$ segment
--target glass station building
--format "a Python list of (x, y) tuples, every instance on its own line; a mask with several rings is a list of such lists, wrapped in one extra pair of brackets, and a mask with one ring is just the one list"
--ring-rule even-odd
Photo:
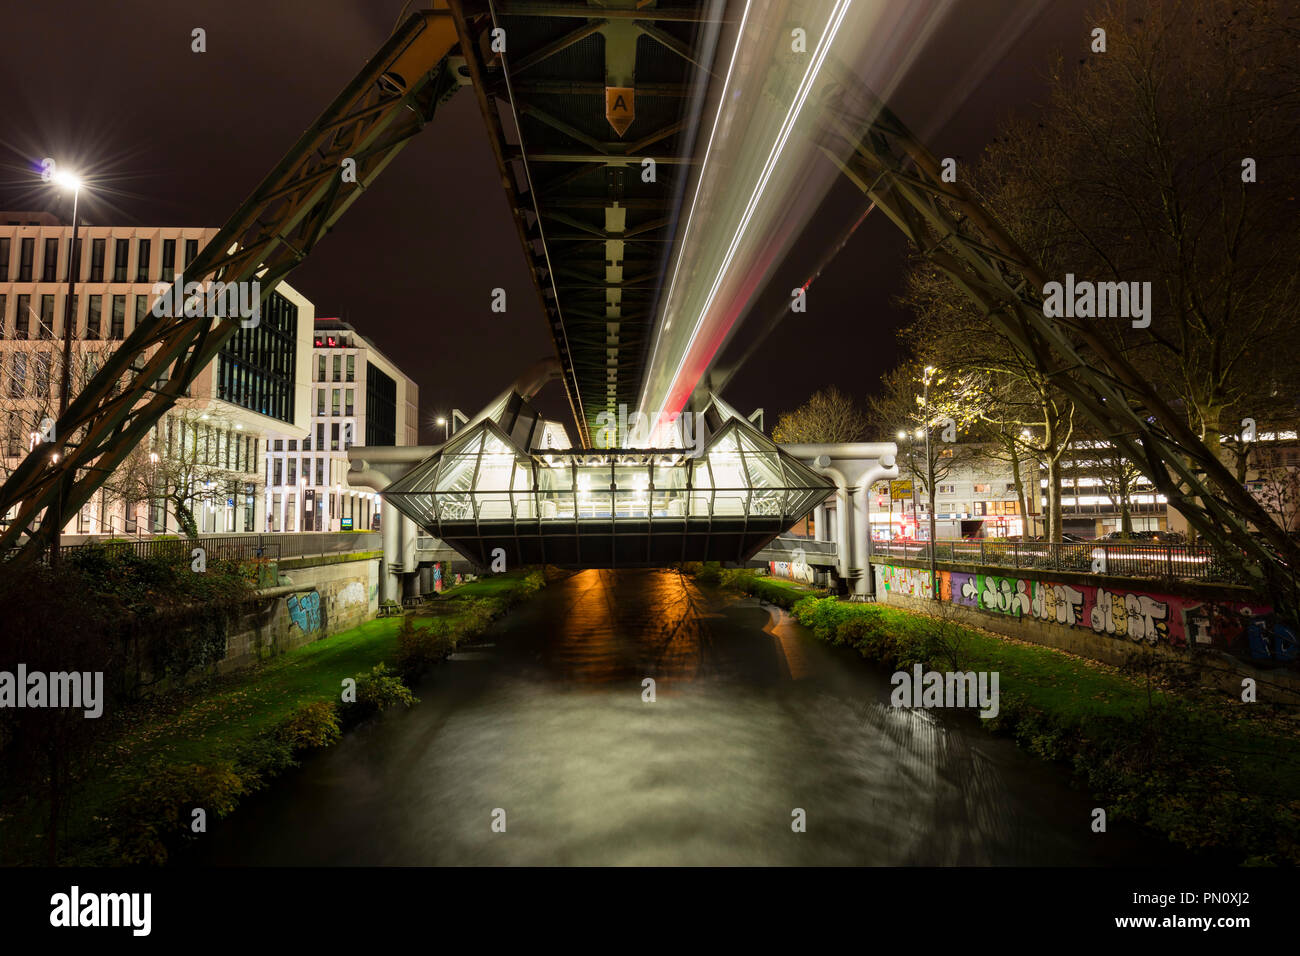
[(436, 452), (382, 492), (383, 497), (424, 529), (479, 565), (489, 567), (495, 550), (501, 548), (512, 565), (544, 563), (590, 567), (660, 566), (681, 561), (746, 561), (773, 537), (795, 524), (834, 491), (833, 483), (790, 456), (714, 395), (696, 424), (703, 446), (689, 449), (679, 428), (673, 448), (571, 449), (561, 426), (542, 419), (516, 391), (503, 395)]

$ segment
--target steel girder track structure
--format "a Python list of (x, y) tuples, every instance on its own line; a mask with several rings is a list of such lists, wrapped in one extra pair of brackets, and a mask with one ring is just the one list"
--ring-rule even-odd
[[(1086, 320), (1045, 317), (1040, 293), (1049, 278), (962, 184), (943, 182), (939, 163), (876, 96), (852, 81), (824, 87), (819, 145), (824, 153), (897, 227), (984, 312), (988, 321), (1037, 369), (1046, 376), (1133, 461), (1200, 534), (1248, 577), (1260, 584), (1292, 615), (1296, 614), (1294, 568), (1300, 568), (1300, 549), (1142, 374)], [(1247, 523), (1257, 526), (1267, 541), (1267, 546), (1249, 533)]]
[[(187, 268), (190, 281), (259, 282), (263, 303), (278, 283), (305, 258), (332, 225), (461, 84), (457, 58), (450, 56), (458, 39), (448, 10), (431, 10), (411, 15), (300, 139)], [(78, 510), (187, 389), (239, 326), (238, 321), (209, 317), (153, 317), (151, 313), (114, 352), (56, 423), (55, 440), (27, 457), (0, 489), (0, 515), (19, 505), (17, 517), (0, 535), (0, 553), (14, 546), (42, 509), (57, 506), (64, 515)], [(27, 560), (47, 547), (54, 527), (45, 520), (13, 558)], [(355, 160), (355, 183), (342, 181), (343, 159)]]
[[(537, 292), (546, 311), (581, 444), (591, 446), (599, 415), (637, 406), (647, 350), (687, 172), (692, 166), (690, 104), (707, 79), (709, 27), (726, 19), (709, 0), (612, 0), (604, 5), (540, 0), (457, 0), (453, 4), (466, 61)], [(654, 159), (655, 182), (643, 182), (643, 161)], [(491, 41), (496, 30), (504, 30), (505, 50)]]

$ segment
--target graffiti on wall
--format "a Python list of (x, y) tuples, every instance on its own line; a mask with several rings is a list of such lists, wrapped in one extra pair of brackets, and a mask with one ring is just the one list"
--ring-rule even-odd
[(814, 584), (814, 570), (807, 562), (801, 550), (796, 548), (792, 561), (775, 561), (769, 562), (769, 573), (774, 577), (796, 581), (807, 584)]
[(361, 581), (352, 581), (342, 588), (336, 596), (337, 605), (344, 609), (367, 604), (367, 594), (365, 586)]
[(314, 590), (300, 595), (296, 594), (290, 595), (287, 601), (287, 608), (291, 621), (295, 624), (305, 633), (310, 633), (319, 629), (321, 621), (320, 608), (320, 594)]
[[(1128, 641), (1179, 648), (1211, 645), (1244, 652), (1252, 620), (1271, 613), (1271, 608), (1166, 595), (1139, 590), (1042, 581), (1027, 577), (939, 571), (940, 598), (954, 604), (994, 614), (1041, 621), (1071, 628), (1087, 628), (1094, 633)], [(876, 571), (878, 590), (927, 599), (931, 596), (928, 570), (877, 564)], [(1260, 656), (1252, 645), (1251, 656)]]
[(933, 595), (932, 584), (928, 570), (884, 565), (877, 567), (881, 577), (881, 587), (886, 591), (890, 591), (916, 598), (931, 599)]

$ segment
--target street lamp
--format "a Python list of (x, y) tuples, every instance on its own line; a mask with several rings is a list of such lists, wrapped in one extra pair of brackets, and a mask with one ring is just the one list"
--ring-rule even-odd
[(436, 424), (444, 428), (444, 445), (448, 440), (448, 418), (439, 416), (436, 420)]
[[(73, 194), (72, 229), (68, 263), (68, 289), (65, 303), (63, 365), (59, 406), (59, 420), (63, 419), (69, 401), (73, 320), (72, 311), (72, 300), (75, 288), (74, 260), (76, 256), (78, 221), (77, 213), (81, 180), (73, 174), (61, 170), (50, 177), (50, 182), (65, 190), (71, 190)], [(58, 564), (61, 533), (64, 517), (64, 504), (68, 487), (68, 475), (59, 478), (58, 489), (53, 508), (53, 532), (51, 538), (51, 567)], [(61, 433), (55, 436), (56, 443), (62, 443), (63, 437)]]
[(928, 401), (928, 389), (936, 370), (934, 366), (926, 366), (924, 370), (923, 415), (924, 413), (927, 469), (929, 544), (928, 549), (933, 601), (940, 599), (937, 575), (936, 549), (935, 496), (935, 475), (934, 460), (931, 454), (930, 433), (930, 421)]

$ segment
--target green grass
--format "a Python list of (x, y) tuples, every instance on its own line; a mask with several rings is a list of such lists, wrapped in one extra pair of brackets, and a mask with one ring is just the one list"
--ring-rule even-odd
[[(1109, 666), (1048, 647), (965, 629), (961, 663), (966, 670), (999, 671), (1000, 693), (1018, 693), (1031, 705), (1069, 720), (1100, 713), (1129, 716), (1148, 707), (1147, 689), (1144, 683), (1121, 673)], [(891, 628), (909, 627), (921, 615), (888, 606), (880, 606)], [(1151, 703), (1163, 700), (1166, 694), (1158, 688), (1152, 688)]]

